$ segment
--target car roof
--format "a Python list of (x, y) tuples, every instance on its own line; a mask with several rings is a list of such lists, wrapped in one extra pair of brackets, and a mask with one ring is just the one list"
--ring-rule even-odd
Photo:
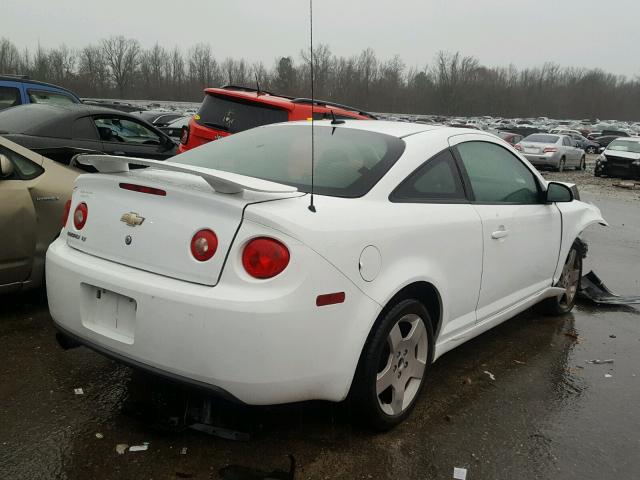
[[(332, 124), (332, 120), (320, 120), (314, 121), (314, 125), (318, 126), (342, 128), (348, 128), (362, 130), (389, 135), (399, 138), (404, 138), (416, 134), (426, 132), (438, 132), (448, 136), (467, 134), (485, 135), (488, 137), (498, 138), (493, 135), (486, 132), (469, 128), (462, 128), (437, 125), (431, 125), (406, 122), (401, 122), (378, 120), (355, 120), (345, 120), (338, 124)], [(292, 122), (279, 123), (264, 126), (267, 128), (276, 126), (311, 125), (311, 121), (294, 121)]]
[[(275, 94), (270, 92), (239, 86), (228, 85), (218, 88), (207, 88), (204, 90), (207, 94), (211, 94), (230, 97), (263, 103), (290, 111), (294, 110), (296, 105), (306, 105), (310, 107), (312, 103), (311, 99), (307, 98), (298, 98), (280, 94)], [(375, 119), (374, 115), (356, 107), (329, 102), (319, 99), (314, 99), (313, 101), (315, 108), (328, 108), (357, 114)]]
[[(76, 118), (92, 115), (115, 115), (128, 118), (137, 118), (121, 111), (103, 107), (78, 104), (59, 105), (43, 104), (27, 104), (9, 108), (0, 111), (0, 131), (4, 131), (10, 134), (20, 134), (43, 135), (64, 138), (69, 138), (72, 123)], [(18, 127), (11, 125), (12, 119), (17, 119)]]
[(636, 143), (640, 143), (640, 137), (622, 137), (616, 136), (616, 140), (617, 139), (628, 141), (631, 141)]
[(59, 86), (54, 84), (31, 79), (26, 76), (14, 75), (0, 75), (0, 81), (15, 82), (35, 85), (47, 87), (54, 89), (60, 90), (69, 93), (76, 99), (80, 102), (80, 98), (72, 91), (64, 87)]

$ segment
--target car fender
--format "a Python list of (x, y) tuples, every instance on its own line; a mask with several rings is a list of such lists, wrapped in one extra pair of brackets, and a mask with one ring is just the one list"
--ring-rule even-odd
[(608, 226), (608, 224), (602, 215), (599, 208), (594, 205), (578, 200), (570, 202), (556, 204), (561, 213), (562, 217), (562, 238), (557, 267), (554, 276), (553, 281), (554, 285), (559, 279), (564, 263), (575, 240), (580, 237), (585, 230), (592, 225), (599, 224), (603, 226)]

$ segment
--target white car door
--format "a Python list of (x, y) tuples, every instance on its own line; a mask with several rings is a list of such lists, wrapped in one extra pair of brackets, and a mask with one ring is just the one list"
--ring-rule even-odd
[(533, 295), (551, 284), (558, 257), (561, 239), (561, 219), (559, 211), (555, 205), (542, 203), (541, 198), (542, 191), (539, 181), (528, 165), (504, 146), (486, 137), (471, 134), (451, 137), (450, 144), (454, 146), (472, 197), (472, 204), (481, 217), (484, 247), (481, 288), (477, 308), (477, 320), (481, 322)]

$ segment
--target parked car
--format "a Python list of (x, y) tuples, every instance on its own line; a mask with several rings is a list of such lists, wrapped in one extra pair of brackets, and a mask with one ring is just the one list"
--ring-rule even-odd
[(179, 141), (185, 128), (188, 128), (188, 124), (192, 117), (192, 115), (188, 116), (182, 116), (176, 119), (172, 122), (165, 126), (158, 128), (163, 132), (172, 138)]
[(59, 164), (20, 146), (0, 136), (0, 233), (0, 294), (38, 287), (42, 283), (44, 276), (45, 253), (49, 245), (59, 234), (66, 201), (70, 199), (74, 181), (78, 175), (79, 171)]
[(597, 160), (594, 172), (594, 176), (603, 176), (629, 178), (640, 178), (640, 138), (632, 137), (624, 137), (613, 140), (606, 148)]
[(576, 142), (578, 147), (585, 151), (586, 153), (593, 154), (597, 153), (599, 151), (600, 145), (596, 142), (587, 138), (582, 135), (573, 134), (568, 135)]
[(616, 135), (606, 135), (604, 136), (595, 137), (594, 142), (598, 143), (600, 147), (601, 152), (602, 151), (613, 141), (618, 138), (620, 137)]
[(157, 127), (162, 127), (166, 126), (177, 119), (184, 116), (181, 112), (177, 112), (157, 111), (147, 110), (145, 111), (132, 112), (132, 114), (139, 117)]
[(146, 122), (132, 115), (119, 111), (101, 107), (82, 105), (32, 105), (0, 111), (0, 135), (49, 158), (68, 164), (75, 154), (89, 151), (101, 153), (159, 159), (165, 159), (175, 155), (177, 145), (171, 138)]
[(515, 145), (519, 143), (524, 137), (521, 135), (516, 133), (504, 131), (502, 131), (497, 133), (497, 136), (501, 138), (508, 143), (512, 144), (510, 145)]
[[(258, 127), (190, 151), (164, 162), (86, 155), (80, 159), (104, 172), (78, 177), (68, 222), (47, 256), (47, 287), (51, 316), (62, 334), (120, 361), (208, 389), (227, 398), (248, 404), (276, 404), (316, 399), (353, 402), (355, 412), (376, 429), (388, 429), (405, 419), (414, 405), (432, 363), (444, 353), (539, 302), (553, 315), (571, 311), (579, 285), (584, 247), (578, 236), (589, 224), (604, 223), (598, 208), (580, 201), (576, 187), (545, 180), (521, 155), (494, 135), (477, 131), (398, 122), (350, 121), (338, 125), (320, 120), (315, 128), (315, 168), (312, 182), (310, 128), (308, 121)], [(128, 171), (129, 160), (152, 168)], [(312, 184), (315, 204), (309, 208)]]
[(48, 83), (31, 80), (28, 76), (16, 75), (0, 75), (0, 111), (10, 107), (33, 103), (61, 105), (74, 104), (81, 103), (80, 99), (72, 92), (64, 88)]
[(261, 125), (298, 120), (304, 120), (311, 118), (312, 106), (315, 120), (327, 118), (348, 119), (375, 119), (375, 116), (356, 108), (315, 99), (289, 97), (251, 88), (234, 86), (224, 86), (220, 88), (205, 88), (205, 97), (199, 111), (190, 121), (187, 129), (184, 128), (178, 152), (183, 152), (208, 142)]
[(145, 111), (140, 105), (136, 105), (126, 102), (116, 100), (104, 99), (82, 98), (82, 102), (87, 105), (97, 106), (107, 108), (113, 109), (121, 111), (128, 113)]
[(561, 172), (566, 168), (573, 167), (577, 170), (586, 168), (585, 152), (567, 135), (545, 134), (532, 134), (523, 139), (515, 148), (523, 153), (528, 160), (536, 167), (549, 167)]

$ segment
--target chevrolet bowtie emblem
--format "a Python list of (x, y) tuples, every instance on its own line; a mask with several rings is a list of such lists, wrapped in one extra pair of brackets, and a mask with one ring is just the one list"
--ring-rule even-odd
[(141, 216), (134, 212), (131, 212), (123, 214), (120, 220), (121, 221), (125, 223), (129, 226), (133, 227), (141, 225), (144, 222), (145, 218)]

